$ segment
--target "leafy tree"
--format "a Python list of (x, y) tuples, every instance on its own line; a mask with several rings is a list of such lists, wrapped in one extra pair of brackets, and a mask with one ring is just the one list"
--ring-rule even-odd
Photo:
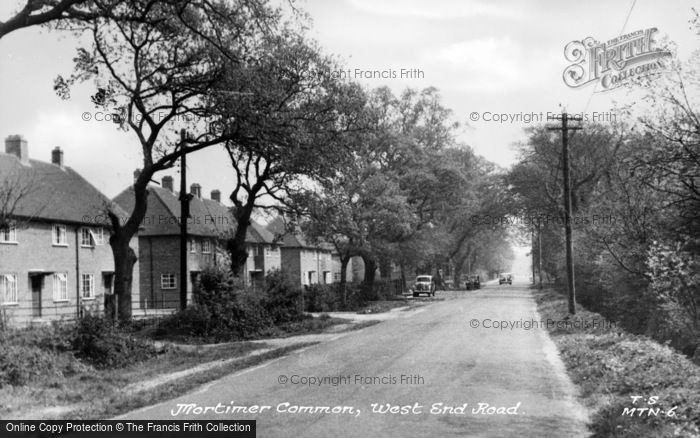
[[(70, 96), (69, 90), (75, 83), (92, 79), (98, 89), (92, 99), (95, 106), (120, 113), (120, 128), (134, 133), (141, 144), (143, 166), (133, 186), (134, 200), (127, 219), (110, 214), (114, 232), (109, 239), (115, 261), (115, 293), (118, 298), (118, 314), (121, 319), (130, 319), (132, 274), (136, 256), (129, 245), (146, 213), (147, 203), (147, 185), (156, 173), (173, 166), (181, 156), (234, 138), (235, 132), (212, 129), (209, 118), (213, 115), (211, 103), (206, 98), (231, 72), (263, 55), (260, 44), (263, 37), (276, 31), (282, 18), (280, 10), (272, 7), (264, 0), (242, 0), (231, 3), (198, 1), (186, 2), (120, 2), (112, 12), (122, 15), (143, 17), (138, 21), (125, 22), (102, 16), (91, 22), (77, 25), (74, 29), (91, 35), (91, 47), (79, 48), (75, 60), (75, 71), (68, 79), (58, 76), (55, 87), (59, 95), (66, 98)], [(186, 127), (191, 135), (187, 141), (179, 141), (178, 132)]]
[(236, 184), (230, 195), (237, 224), (236, 232), (227, 241), (232, 271), (239, 276), (247, 258), (245, 239), (251, 216), (256, 209), (288, 209), (292, 197), (308, 182), (332, 174), (345, 162), (349, 151), (337, 139), (349, 135), (356, 129), (355, 110), (363, 104), (364, 95), (359, 87), (337, 81), (328, 73), (338, 68), (331, 58), (323, 55), (315, 44), (307, 40), (301, 31), (285, 27), (261, 42), (259, 49), (263, 55), (238, 70), (229, 71), (221, 85), (223, 90), (233, 90), (233, 93), (214, 93), (209, 97), (224, 133), (232, 134), (225, 144), (236, 179)]

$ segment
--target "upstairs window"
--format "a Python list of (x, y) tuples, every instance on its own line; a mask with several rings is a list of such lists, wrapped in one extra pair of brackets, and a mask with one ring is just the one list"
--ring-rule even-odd
[(93, 237), (93, 234), (89, 228), (82, 228), (81, 231), (81, 246), (84, 247), (94, 247), (96, 242), (95, 241)]
[(104, 229), (100, 227), (95, 228), (90, 230), (93, 240), (94, 241), (96, 245), (104, 245), (105, 243), (105, 236)]
[(202, 253), (207, 254), (211, 253), (211, 241), (207, 239), (206, 239), (202, 241)]
[(0, 227), (0, 243), (17, 243), (17, 239), (16, 230), (15, 226), (9, 225), (4, 227)]
[(53, 245), (62, 246), (67, 246), (66, 227), (63, 225), (54, 225), (52, 233), (52, 241)]

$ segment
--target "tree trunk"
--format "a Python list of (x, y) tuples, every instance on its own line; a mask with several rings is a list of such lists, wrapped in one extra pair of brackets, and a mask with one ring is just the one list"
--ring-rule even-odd
[(129, 244), (131, 240), (137, 232), (146, 214), (148, 193), (147, 186), (154, 172), (143, 170), (134, 185), (134, 206), (130, 216), (122, 226), (123, 218), (120, 218), (110, 210), (107, 213), (113, 228), (113, 232), (109, 240), (114, 260), (114, 295), (117, 301), (115, 310), (115, 300), (106, 301), (105, 315), (116, 315), (120, 321), (129, 321), (132, 316), (132, 302), (133, 268), (138, 258)]
[(346, 288), (347, 280), (346, 282), (348, 264), (350, 260), (350, 256), (346, 254), (346, 255), (341, 256), (341, 262), (339, 290), (339, 294), (342, 298), (342, 305), (343, 309), (347, 309), (347, 286)]
[[(131, 319), (132, 315), (132, 300), (133, 270), (137, 257), (134, 251), (129, 245), (130, 238), (122, 238), (110, 242), (115, 263), (114, 282), (114, 294), (117, 299), (117, 313), (119, 320), (123, 322)], [(110, 316), (115, 314), (115, 308), (105, 309), (105, 313)], [(113, 299), (110, 303), (111, 307), (115, 305)]]
[(230, 257), (230, 265), (232, 273), (235, 277), (239, 277), (242, 275), (248, 256), (248, 252), (245, 243), (245, 239), (248, 225), (245, 222), (242, 226), (239, 222), (236, 232), (233, 237), (227, 240), (226, 244)]
[(367, 255), (361, 255), (365, 266), (364, 275), (364, 282), (363, 280), (365, 290), (370, 294), (373, 289), (374, 283), (376, 275), (376, 270), (377, 264), (375, 260), (371, 257)]
[(460, 258), (460, 259), (455, 262), (455, 264), (453, 276), (453, 282), (455, 289), (459, 289), (461, 286), (461, 281), (462, 271), (464, 263), (464, 260)]
[[(233, 237), (227, 240), (227, 249), (230, 255), (230, 261), (232, 274), (236, 277), (240, 277), (243, 273), (243, 268), (245, 267), (248, 256), (248, 252), (246, 246), (246, 242), (247, 230), (250, 225), (254, 202), (254, 197), (252, 203), (250, 200), (245, 204), (235, 209), (234, 213), (237, 223), (236, 231)], [(234, 199), (235, 193), (231, 195), (232, 201), (236, 202), (238, 200)]]

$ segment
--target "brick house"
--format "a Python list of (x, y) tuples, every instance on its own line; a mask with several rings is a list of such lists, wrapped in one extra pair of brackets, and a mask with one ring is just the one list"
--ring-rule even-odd
[[(148, 209), (138, 236), (139, 243), (140, 297), (139, 306), (143, 309), (174, 309), (180, 307), (180, 292), (183, 281), (180, 277), (180, 207), (179, 194), (173, 190), (173, 177), (164, 175), (160, 186), (152, 185), (148, 187)], [(232, 234), (236, 226), (236, 222), (228, 207), (221, 203), (220, 193), (217, 189), (211, 192), (211, 199), (202, 198), (200, 184), (191, 184), (190, 217), (188, 221), (188, 276), (184, 281), (189, 302), (192, 297), (193, 286), (202, 270), (207, 266), (228, 263), (228, 257), (222, 239)], [(246, 285), (253, 286), (270, 270), (280, 268), (280, 247), (272, 241), (272, 235), (254, 221), (248, 229), (246, 241), (249, 253), (247, 262), (245, 279)], [(133, 188), (128, 188), (115, 198), (115, 202), (129, 211), (133, 206)]]
[[(282, 269), (299, 279), (300, 285), (305, 286), (313, 284), (330, 284), (340, 280), (340, 260), (333, 246), (327, 243), (311, 244), (301, 232), (290, 232), (287, 228), (283, 218), (276, 216), (266, 227), (269, 232), (273, 234), (276, 240), (282, 242), (281, 253), (281, 261)], [(347, 280), (352, 280), (352, 268), (349, 263)]]
[[(5, 153), (0, 153), (0, 309), (11, 322), (19, 325), (50, 320), (73, 319), (87, 310), (98, 312), (103, 310), (104, 294), (112, 292), (114, 263), (109, 243), (110, 225), (105, 213), (108, 206), (121, 217), (125, 214), (92, 185), (72, 169), (64, 165), (64, 153), (58, 146), (53, 150), (50, 163), (28, 158), (28, 142), (18, 134), (5, 139)], [(134, 280), (139, 281), (136, 272)]]

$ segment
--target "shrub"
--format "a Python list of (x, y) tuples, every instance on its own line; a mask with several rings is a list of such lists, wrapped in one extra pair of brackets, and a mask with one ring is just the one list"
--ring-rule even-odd
[(3, 351), (0, 357), (0, 387), (7, 385), (21, 386), (26, 384), (33, 380), (54, 375), (61, 375), (56, 355), (52, 353), (35, 346), (7, 345), (3, 345)]
[(341, 299), (338, 295), (338, 288), (334, 285), (328, 285), (314, 284), (309, 286), (304, 293), (304, 298), (305, 310), (311, 312), (326, 312), (339, 310), (342, 304)]
[(189, 307), (170, 316), (160, 323), (154, 334), (159, 337), (174, 336), (182, 336), (188, 338), (197, 338), (206, 342), (219, 342), (241, 340), (256, 337), (273, 326), (273, 320), (261, 302), (263, 298), (246, 291), (236, 279), (226, 269), (215, 267), (205, 269), (201, 276), (199, 285), (195, 292), (194, 304)]
[(265, 282), (265, 291), (261, 299), (261, 304), (270, 316), (275, 324), (301, 320), (303, 316), (303, 310), (301, 307), (301, 289), (297, 282), (283, 271), (277, 270), (273, 270), (267, 276)]
[(93, 365), (97, 368), (109, 368), (122, 367), (135, 362), (141, 362), (157, 355), (157, 350), (153, 345), (135, 338), (118, 330), (111, 321), (97, 316), (87, 315), (79, 320), (72, 346), (77, 357)]

